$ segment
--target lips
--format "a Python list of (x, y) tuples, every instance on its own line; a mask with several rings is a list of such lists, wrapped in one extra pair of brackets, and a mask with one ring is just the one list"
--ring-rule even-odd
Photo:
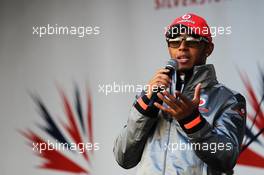
[(186, 55), (181, 55), (177, 57), (177, 61), (182, 64), (183, 64), (187, 63), (190, 59), (190, 57)]

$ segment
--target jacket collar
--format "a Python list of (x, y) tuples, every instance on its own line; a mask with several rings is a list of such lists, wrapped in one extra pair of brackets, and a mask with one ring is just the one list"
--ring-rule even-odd
[(206, 64), (204, 65), (194, 66), (192, 73), (189, 77), (186, 77), (185, 86), (183, 92), (183, 94), (189, 96), (189, 95), (193, 95), (195, 87), (199, 83), (203, 84), (201, 86), (202, 89), (213, 86), (214, 85), (218, 83), (216, 76), (215, 70), (213, 65), (211, 64)]

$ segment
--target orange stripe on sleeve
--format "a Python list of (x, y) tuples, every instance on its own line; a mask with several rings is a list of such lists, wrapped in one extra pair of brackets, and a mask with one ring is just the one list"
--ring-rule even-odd
[(141, 107), (142, 109), (146, 110), (148, 106), (149, 105), (145, 104), (143, 100), (141, 99), (143, 98), (139, 98), (137, 102), (138, 102), (138, 103)]
[(186, 129), (190, 129), (197, 125), (202, 121), (200, 116), (199, 116), (190, 122), (184, 125), (184, 126)]

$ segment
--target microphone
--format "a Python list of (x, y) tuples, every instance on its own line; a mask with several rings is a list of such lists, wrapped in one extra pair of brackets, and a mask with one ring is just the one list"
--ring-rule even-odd
[(167, 61), (167, 65), (164, 67), (170, 71), (166, 74), (170, 77), (171, 79), (174, 72), (176, 73), (177, 68), (178, 64), (177, 61), (176, 61), (172, 59), (171, 59)]
[(169, 59), (165, 68), (169, 70), (169, 72), (167, 74), (170, 78), (172, 81), (172, 83), (170, 87), (169, 86), (169, 90), (170, 94), (173, 94), (176, 89), (177, 76), (177, 72), (178, 62), (173, 59), (170, 59), (170, 61)]
[[(170, 92), (172, 95), (173, 89), (174, 88), (176, 88), (176, 84), (177, 78), (176, 72), (178, 64), (177, 61), (176, 61), (172, 59), (168, 60), (166, 65), (165, 68), (166, 69), (170, 70), (169, 71), (169, 72), (165, 74), (168, 75), (172, 81), (173, 82), (172, 84), (169, 88), (170, 90)], [(163, 90), (165, 89), (158, 88), (157, 92), (153, 92), (153, 93), (150, 100), (150, 105), (154, 104), (158, 99), (157, 93), (162, 91)], [(173, 87), (171, 86), (174, 85), (173, 86)]]

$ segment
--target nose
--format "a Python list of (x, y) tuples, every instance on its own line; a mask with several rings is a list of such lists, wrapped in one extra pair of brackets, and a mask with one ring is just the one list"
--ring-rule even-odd
[(183, 40), (182, 41), (178, 49), (179, 49), (179, 51), (187, 50), (188, 46), (187, 48), (186, 42), (187, 41)]

